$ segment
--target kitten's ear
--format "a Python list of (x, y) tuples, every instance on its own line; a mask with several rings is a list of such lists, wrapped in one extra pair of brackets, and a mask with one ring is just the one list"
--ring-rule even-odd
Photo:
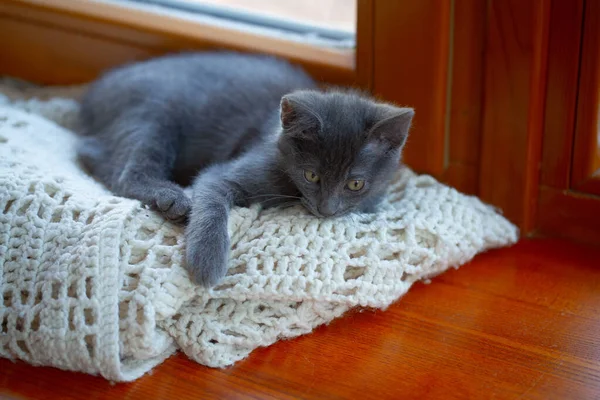
[(386, 143), (393, 148), (399, 148), (403, 147), (406, 141), (414, 114), (414, 110), (411, 108), (401, 108), (385, 105), (381, 106), (381, 118), (372, 128), (369, 133), (369, 137)]
[(307, 91), (299, 91), (283, 96), (280, 103), (280, 117), (282, 129), (298, 133), (304, 131), (308, 131), (319, 128), (321, 121), (314, 109), (314, 103), (316, 103), (316, 98), (317, 94)]
[(284, 129), (290, 128), (294, 123), (297, 118), (297, 114), (290, 100), (286, 95), (281, 99), (280, 108), (280, 114), (281, 124)]

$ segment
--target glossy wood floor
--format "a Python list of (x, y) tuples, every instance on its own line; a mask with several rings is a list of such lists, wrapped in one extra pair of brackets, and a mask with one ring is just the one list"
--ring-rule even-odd
[(438, 277), (429, 285), (417, 284), (402, 300), (385, 311), (354, 313), (317, 330), (312, 334), (256, 351), (246, 360), (227, 370), (214, 370), (197, 365), (181, 355), (171, 358), (151, 374), (133, 383), (113, 385), (99, 378), (47, 368), (36, 368), (0, 359), (0, 398), (63, 399), (194, 399), (227, 398), (410, 399), (600, 399), (600, 250), (553, 240), (535, 240), (521, 243), (512, 248), (493, 251), (479, 256), (469, 264)]

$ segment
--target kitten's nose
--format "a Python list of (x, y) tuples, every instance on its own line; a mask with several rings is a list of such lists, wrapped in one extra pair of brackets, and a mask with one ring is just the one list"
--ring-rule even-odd
[(340, 204), (339, 200), (330, 198), (331, 199), (326, 199), (321, 201), (318, 207), (318, 210), (320, 214), (326, 217), (334, 215), (338, 210), (340, 205)]

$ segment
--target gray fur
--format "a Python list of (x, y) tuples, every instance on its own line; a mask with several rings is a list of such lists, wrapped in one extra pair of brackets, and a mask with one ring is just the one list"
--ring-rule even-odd
[[(190, 219), (186, 229), (186, 258), (188, 270), (195, 281), (206, 286), (213, 286), (225, 275), (229, 250), (227, 224), (231, 206), (246, 206), (258, 202), (267, 207), (301, 203), (311, 212), (320, 217), (338, 216), (350, 212), (374, 212), (398, 164), (414, 112), (410, 109), (378, 103), (359, 93), (347, 91), (318, 91), (314, 82), (300, 69), (273, 57), (217, 52), (169, 56), (112, 70), (94, 84), (83, 101), (81, 119), (84, 129), (79, 154), (84, 165), (116, 194), (137, 199), (163, 212), (171, 220)], [(348, 180), (365, 180), (362, 190), (352, 191), (347, 188)], [(200, 172), (193, 182), (193, 199), (187, 197), (181, 188)], [(305, 170), (313, 171), (321, 178), (316, 184), (305, 177)]]

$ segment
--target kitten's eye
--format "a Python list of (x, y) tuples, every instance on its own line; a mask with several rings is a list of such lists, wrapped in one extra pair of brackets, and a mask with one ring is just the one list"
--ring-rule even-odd
[(312, 183), (318, 183), (320, 179), (319, 176), (312, 171), (308, 170), (305, 170), (304, 172), (304, 176), (306, 180)]
[(347, 188), (351, 190), (352, 191), (359, 191), (364, 187), (365, 183), (365, 181), (363, 180), (351, 180), (347, 182)]

